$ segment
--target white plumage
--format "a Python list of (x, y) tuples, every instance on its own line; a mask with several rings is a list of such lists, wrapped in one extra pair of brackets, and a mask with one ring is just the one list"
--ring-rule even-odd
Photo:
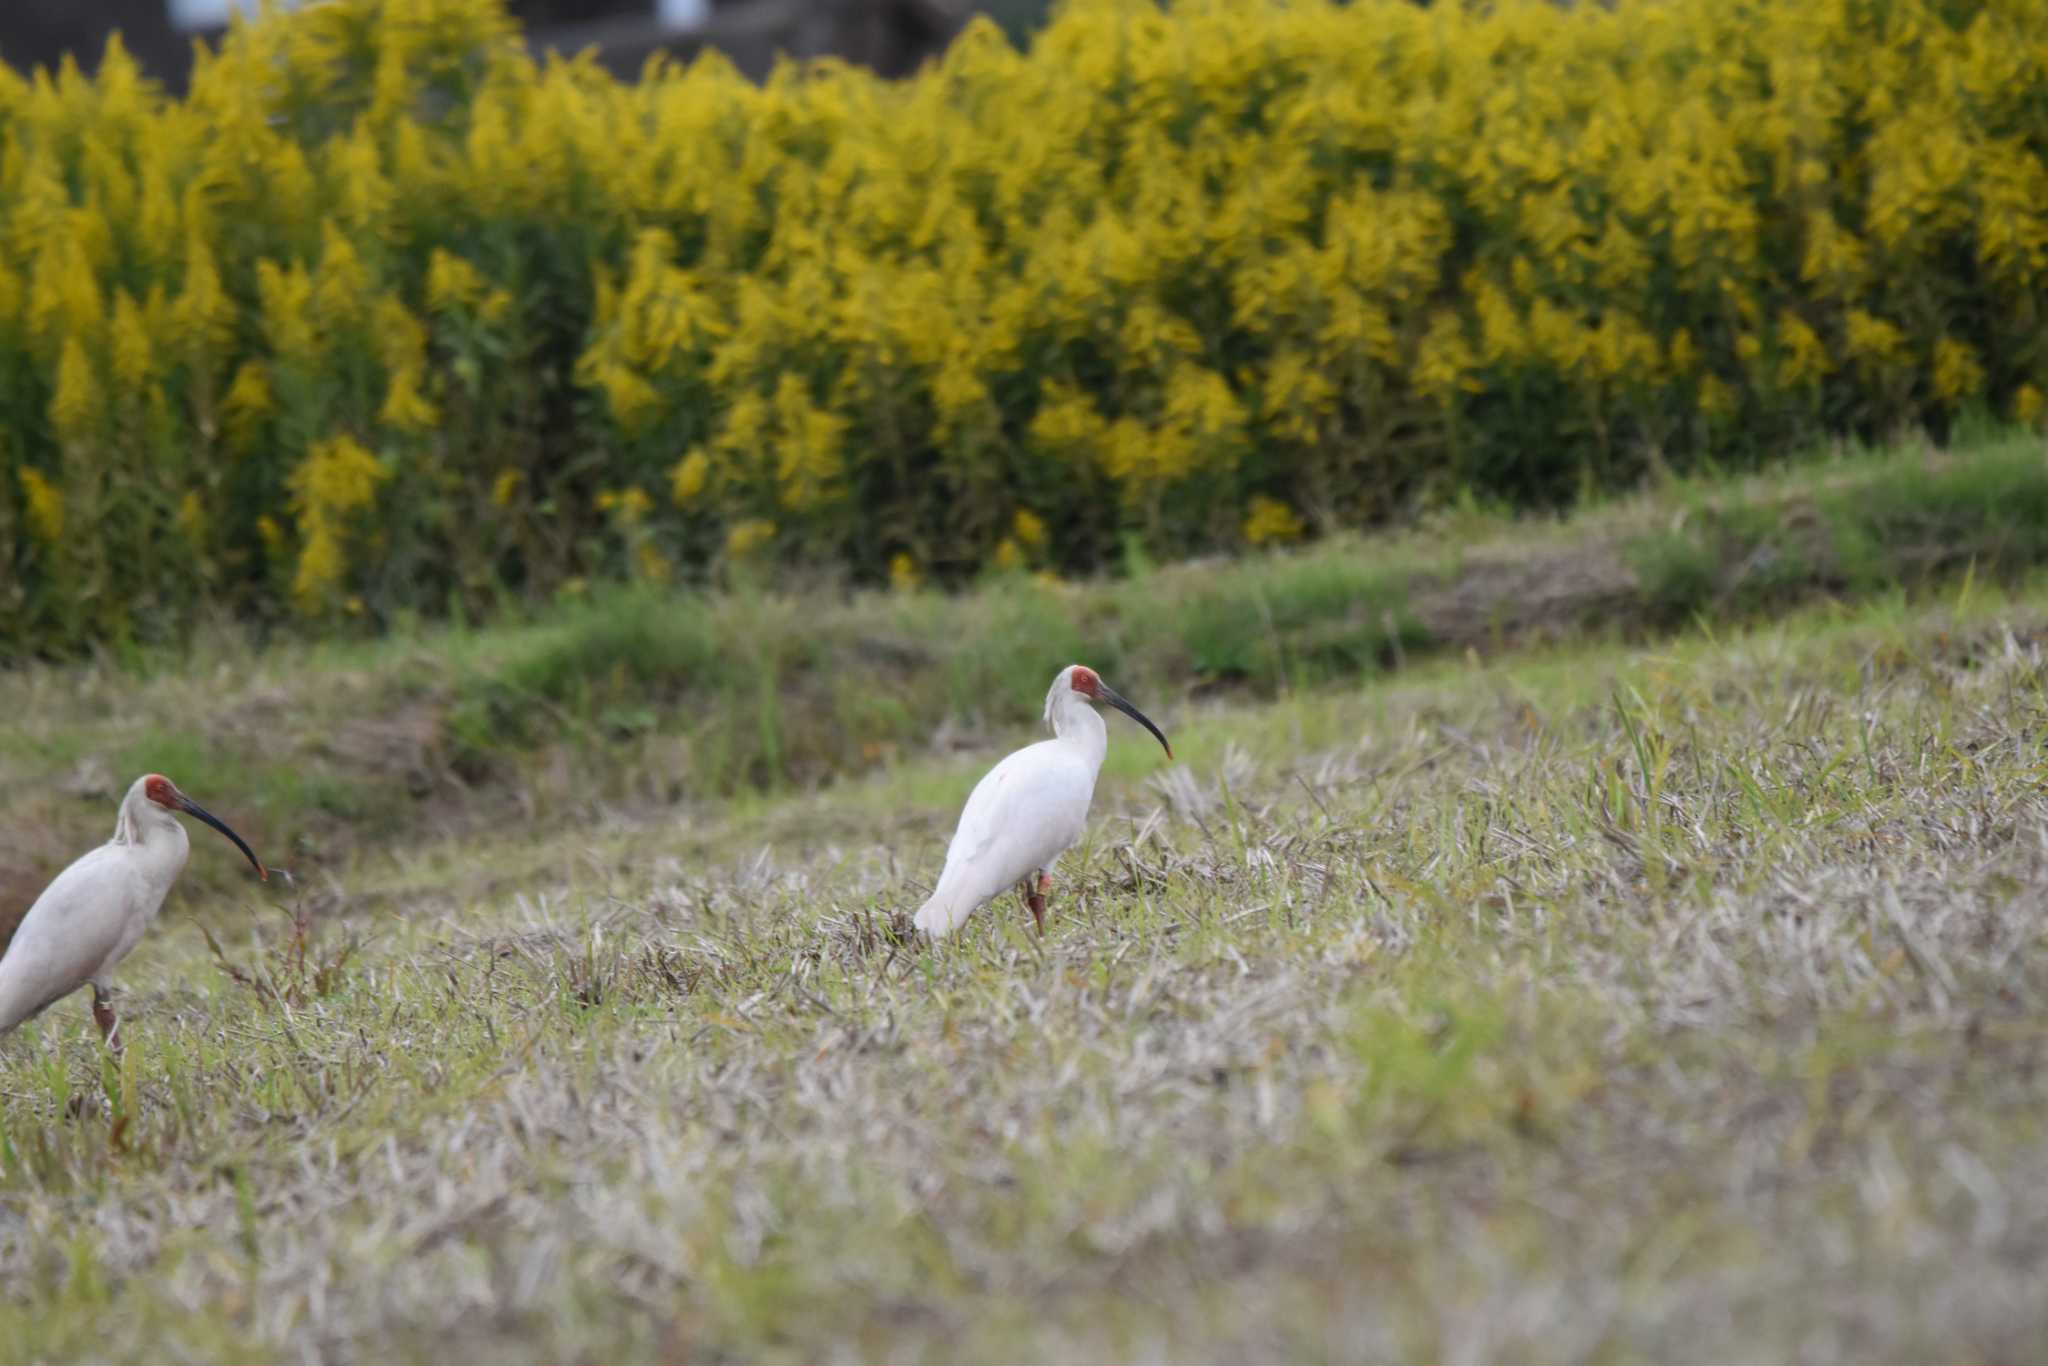
[(935, 891), (915, 915), (916, 927), (937, 939), (959, 929), (975, 910), (1008, 887), (1020, 884), (1042, 934), (1044, 893), (1055, 861), (1081, 837), (1107, 744), (1106, 726), (1090, 702), (1100, 701), (1124, 711), (1152, 732), (1171, 758), (1171, 746), (1155, 725), (1084, 665), (1071, 665), (1057, 674), (1046, 700), (1045, 717), (1055, 736), (1008, 755), (977, 784), (966, 802)]
[(0, 960), (0, 1035), (7, 1032), (83, 985), (93, 986), (95, 1018), (103, 1034), (118, 1048), (115, 1015), (105, 1001), (110, 974), (142, 938), (190, 855), (188, 834), (171, 812), (181, 810), (215, 827), (239, 847), (262, 878), (268, 873), (241, 837), (184, 795), (167, 779), (153, 773), (137, 779), (123, 799), (112, 839), (67, 866), (29, 908)]

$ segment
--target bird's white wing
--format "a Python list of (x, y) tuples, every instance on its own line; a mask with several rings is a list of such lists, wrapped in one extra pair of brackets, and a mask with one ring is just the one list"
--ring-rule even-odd
[(929, 932), (944, 933), (957, 928), (975, 908), (1032, 872), (1045, 867), (1077, 841), (1084, 828), (1095, 779), (1092, 766), (1058, 741), (1044, 741), (1010, 754), (985, 776), (971, 793), (951, 843), (937, 889), (918, 914), (917, 923)]
[(85, 983), (120, 945), (124, 930), (136, 916), (135, 902), (146, 894), (143, 878), (137, 875), (131, 846), (108, 844), (86, 853), (59, 874), (29, 909), (0, 960), (0, 1034), (7, 1031)]

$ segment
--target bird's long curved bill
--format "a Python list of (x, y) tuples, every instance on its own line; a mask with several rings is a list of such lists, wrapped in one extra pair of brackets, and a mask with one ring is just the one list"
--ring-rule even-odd
[(225, 823), (188, 798), (184, 798), (181, 809), (186, 813), (210, 826), (227, 838), (243, 853), (262, 881), (268, 881), (268, 871), (244, 840)]
[(1173, 758), (1173, 752), (1167, 738), (1154, 723), (1131, 703), (1104, 683), (1098, 683), (1100, 694), (1105, 702), (1126, 714), (1147, 729), (1161, 744), (1169, 759)]

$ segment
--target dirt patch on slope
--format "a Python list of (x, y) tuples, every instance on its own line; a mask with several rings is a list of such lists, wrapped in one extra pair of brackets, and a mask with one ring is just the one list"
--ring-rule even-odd
[(1518, 551), (1511, 554), (1481, 552), (1468, 557), (1455, 574), (1422, 577), (1410, 583), (1409, 610), (1435, 645), (1455, 648), (1523, 644), (1559, 639), (1629, 618), (1638, 599), (1638, 578), (1614, 544), (1581, 543)]

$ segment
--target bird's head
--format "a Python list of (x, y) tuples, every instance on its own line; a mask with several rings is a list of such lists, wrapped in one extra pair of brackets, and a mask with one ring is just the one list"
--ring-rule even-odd
[(268, 871), (244, 840), (226, 824), (181, 792), (171, 780), (160, 774), (147, 774), (137, 784), (145, 802), (165, 811), (186, 814), (214, 828), (228, 839), (243, 853), (262, 880), (268, 881)]
[(1087, 701), (1104, 704), (1120, 710), (1146, 728), (1161, 744), (1170, 760), (1174, 756), (1170, 744), (1157, 726), (1131, 703), (1103, 681), (1098, 673), (1086, 665), (1076, 664), (1067, 667), (1056, 677), (1051, 695), (1048, 700), (1048, 717), (1067, 696), (1076, 695)]

